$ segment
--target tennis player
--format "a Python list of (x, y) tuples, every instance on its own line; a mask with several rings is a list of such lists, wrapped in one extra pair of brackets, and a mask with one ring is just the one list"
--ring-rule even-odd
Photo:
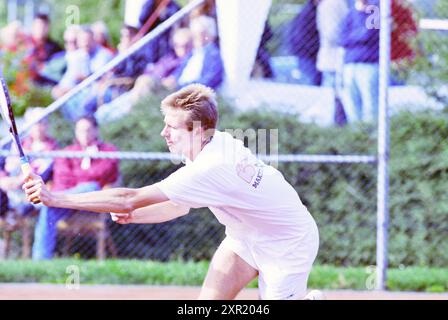
[(120, 224), (135, 223), (158, 223), (168, 221), (187, 214), (190, 208), (209, 207), (218, 220), (226, 227), (226, 236), (214, 255), (198, 299), (233, 299), (255, 277), (259, 276), (259, 294), (261, 299), (317, 299), (322, 295), (314, 290), (307, 296), (307, 280), (318, 251), (319, 238), (316, 223), (292, 186), (287, 182), (279, 171), (257, 159), (241, 141), (233, 138), (230, 134), (216, 130), (218, 115), (215, 94), (212, 89), (198, 84), (192, 84), (166, 97), (161, 105), (165, 125), (161, 133), (166, 142), (170, 152), (184, 156), (186, 164), (168, 177), (158, 183), (138, 189), (119, 188), (80, 194), (62, 194), (50, 192), (40, 177), (34, 174), (25, 177), (24, 189), (29, 200), (37, 197), (47, 206), (107, 213), (111, 212), (112, 219)]

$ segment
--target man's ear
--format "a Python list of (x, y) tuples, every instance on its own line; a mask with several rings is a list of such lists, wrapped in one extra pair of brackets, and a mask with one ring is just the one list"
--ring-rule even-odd
[(206, 133), (203, 127), (200, 127), (199, 129), (200, 131), (201, 141), (204, 141), (206, 138)]
[(194, 136), (195, 135), (202, 137), (200, 138), (202, 139), (204, 135), (204, 131), (202, 127), (200, 122), (198, 121), (194, 121), (192, 131)]

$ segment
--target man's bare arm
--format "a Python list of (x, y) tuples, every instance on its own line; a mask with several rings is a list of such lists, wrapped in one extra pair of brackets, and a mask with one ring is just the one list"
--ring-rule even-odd
[(157, 187), (152, 185), (138, 189), (122, 188), (116, 188), (86, 193), (76, 194), (53, 193), (48, 190), (45, 184), (39, 176), (31, 173), (25, 180), (26, 182), (23, 187), (29, 201), (33, 199), (38, 198), (44, 205), (52, 207), (64, 208), (89, 211), (104, 213), (112, 212), (123, 213), (128, 213), (140, 208), (159, 203), (164, 202), (169, 200)]
[(172, 220), (184, 215), (186, 215), (189, 211), (190, 208), (178, 205), (170, 201), (165, 201), (167, 202), (160, 203), (137, 209), (129, 213), (111, 213), (112, 220), (120, 224), (137, 223), (160, 223)]

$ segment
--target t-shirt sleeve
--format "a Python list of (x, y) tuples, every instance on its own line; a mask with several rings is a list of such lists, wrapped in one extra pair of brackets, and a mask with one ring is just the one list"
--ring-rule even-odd
[(212, 169), (205, 170), (197, 170), (193, 167), (184, 166), (156, 185), (169, 199), (175, 203), (193, 208), (208, 207), (216, 207), (224, 205), (226, 200), (225, 187), (226, 181), (219, 179), (225, 177), (225, 168), (220, 167), (216, 167)]

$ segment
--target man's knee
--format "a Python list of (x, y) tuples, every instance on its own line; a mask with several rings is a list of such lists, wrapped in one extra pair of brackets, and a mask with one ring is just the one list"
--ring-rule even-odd
[(252, 280), (257, 276), (258, 272), (235, 253), (229, 249), (223, 246), (220, 246), (214, 256), (211, 263), (205, 280), (198, 299), (209, 300), (209, 299), (220, 300), (225, 300), (234, 299), (241, 290)]

